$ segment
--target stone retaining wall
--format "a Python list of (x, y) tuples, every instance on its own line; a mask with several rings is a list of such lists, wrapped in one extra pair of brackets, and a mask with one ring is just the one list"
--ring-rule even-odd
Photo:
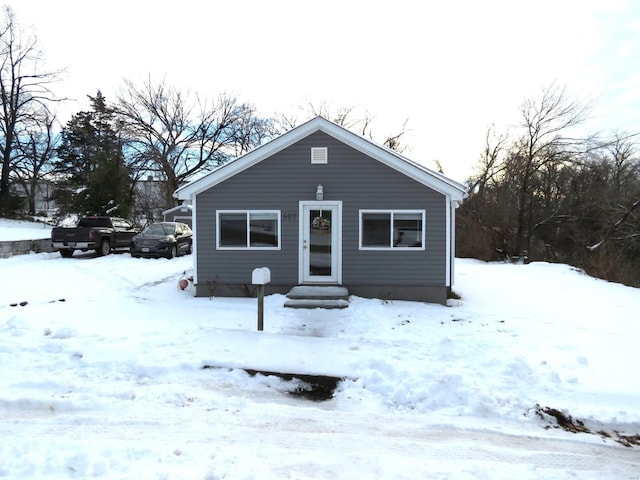
[(47, 252), (52, 252), (51, 243), (51, 239), (39, 239), (37, 240), (2, 241), (0, 241), (0, 258), (8, 258), (14, 255), (25, 254), (32, 252), (36, 253)]

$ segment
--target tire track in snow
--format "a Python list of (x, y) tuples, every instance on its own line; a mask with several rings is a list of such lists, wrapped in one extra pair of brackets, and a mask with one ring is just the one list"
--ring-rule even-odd
[[(281, 407), (283, 411), (274, 410), (272, 405), (247, 404), (243, 402), (238, 409), (190, 407), (150, 412), (144, 416), (112, 412), (96, 425), (94, 415), (72, 414), (63, 419), (27, 417), (0, 420), (0, 437), (8, 438), (17, 423), (22, 436), (11, 439), (16, 448), (29, 449), (28, 445), (33, 439), (71, 449), (86, 439), (118, 443), (123, 449), (137, 448), (142, 444), (149, 448), (179, 448), (185, 451), (215, 448), (224, 452), (262, 451), (274, 458), (303, 458), (310, 470), (314, 468), (313, 458), (308, 452), (320, 452), (335, 459), (336, 464), (348, 463), (353, 458), (375, 458), (404, 465), (419, 462), (424, 465), (437, 464), (450, 470), (456, 466), (506, 469), (517, 465), (527, 469), (569, 473), (591, 472), (601, 478), (635, 479), (640, 471), (640, 456), (637, 450), (559, 433), (560, 438), (532, 435), (529, 428), (526, 435), (443, 425), (424, 425), (422, 417), (375, 415), (330, 411), (307, 407)], [(326, 460), (318, 460), (317, 468), (326, 467)], [(291, 409), (298, 409), (298, 415), (291, 415)]]

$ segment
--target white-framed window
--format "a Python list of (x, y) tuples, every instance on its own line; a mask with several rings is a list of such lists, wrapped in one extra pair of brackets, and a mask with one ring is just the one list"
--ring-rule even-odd
[(257, 210), (219, 210), (217, 214), (217, 249), (227, 249), (231, 250), (246, 249), (280, 249), (281, 235), (281, 211)]
[(425, 210), (360, 210), (360, 250), (387, 250), (391, 249), (406, 250), (425, 250)]

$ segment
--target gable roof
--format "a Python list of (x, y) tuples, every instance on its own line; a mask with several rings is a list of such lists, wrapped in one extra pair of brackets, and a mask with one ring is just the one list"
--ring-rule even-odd
[(182, 200), (187, 200), (204, 191), (247, 169), (315, 132), (321, 131), (392, 168), (440, 193), (450, 196), (451, 200), (463, 200), (467, 195), (467, 191), (464, 185), (412, 161), (389, 148), (376, 143), (360, 135), (354, 133), (322, 117), (318, 116), (300, 125), (244, 155), (216, 169), (204, 176), (179, 188), (174, 192), (174, 196)]

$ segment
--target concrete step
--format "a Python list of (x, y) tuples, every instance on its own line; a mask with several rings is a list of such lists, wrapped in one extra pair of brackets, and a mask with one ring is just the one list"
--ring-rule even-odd
[(290, 308), (305, 308), (309, 309), (314, 308), (337, 309), (347, 308), (349, 304), (349, 293), (347, 288), (340, 286), (326, 285), (300, 285), (292, 288), (290, 292), (285, 296), (289, 299), (285, 302), (284, 306)]
[(340, 299), (291, 299), (284, 302), (284, 307), (288, 308), (309, 309), (319, 308), (328, 309), (343, 309), (348, 307), (350, 303), (346, 300)]
[(341, 286), (327, 285), (328, 286), (320, 285), (300, 285), (292, 288), (286, 296), (291, 299), (339, 299), (348, 300), (349, 296), (349, 293), (347, 288)]

